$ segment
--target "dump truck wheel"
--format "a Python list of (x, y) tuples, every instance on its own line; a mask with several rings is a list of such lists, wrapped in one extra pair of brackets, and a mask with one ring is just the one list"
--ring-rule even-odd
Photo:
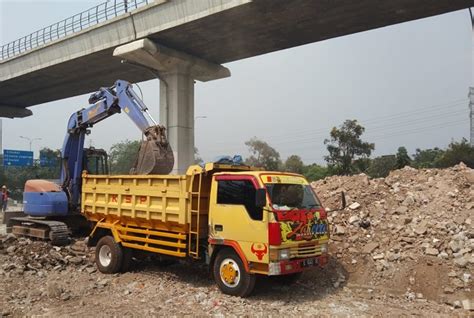
[(236, 253), (229, 249), (224, 249), (217, 255), (213, 265), (213, 270), (214, 278), (218, 286), (223, 293), (235, 296), (246, 297), (253, 291), (255, 284), (256, 276), (246, 272), (242, 261)]
[(132, 249), (124, 247), (122, 247), (123, 256), (121, 265), (120, 272), (124, 273), (129, 271), (131, 267), (132, 263), (132, 259), (133, 253)]
[(109, 274), (116, 273), (120, 271), (122, 265), (123, 255), (122, 247), (110, 236), (103, 236), (98, 242), (96, 247), (95, 258), (96, 263), (98, 268), (100, 272)]

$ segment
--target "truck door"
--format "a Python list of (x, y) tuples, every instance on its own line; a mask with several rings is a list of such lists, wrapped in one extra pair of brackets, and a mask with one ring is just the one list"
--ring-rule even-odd
[(256, 207), (256, 191), (259, 186), (257, 179), (253, 176), (233, 175), (222, 175), (220, 176), (215, 176), (211, 192), (209, 225), (210, 231), (210, 237), (220, 240), (224, 240), (238, 244), (246, 256), (248, 261), (259, 262), (268, 262), (268, 245), (267, 222), (267, 216), (263, 209)]

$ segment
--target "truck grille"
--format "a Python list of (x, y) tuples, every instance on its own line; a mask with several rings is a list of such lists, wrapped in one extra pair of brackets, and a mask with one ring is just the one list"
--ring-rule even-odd
[(301, 258), (317, 256), (321, 254), (321, 248), (319, 244), (313, 243), (311, 244), (300, 244), (299, 246), (291, 247), (290, 250), (290, 257), (293, 258)]

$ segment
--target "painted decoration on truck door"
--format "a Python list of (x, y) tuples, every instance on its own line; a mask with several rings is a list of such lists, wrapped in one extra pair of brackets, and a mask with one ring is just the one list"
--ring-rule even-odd
[(293, 241), (307, 241), (315, 239), (327, 238), (328, 228), (328, 224), (326, 219), (321, 219), (321, 213), (318, 211), (296, 210), (290, 211), (276, 211), (275, 214), (277, 220), (280, 224), (282, 242)]
[(257, 256), (258, 260), (262, 260), (265, 254), (267, 254), (268, 250), (267, 245), (262, 243), (253, 243), (251, 246), (251, 252)]

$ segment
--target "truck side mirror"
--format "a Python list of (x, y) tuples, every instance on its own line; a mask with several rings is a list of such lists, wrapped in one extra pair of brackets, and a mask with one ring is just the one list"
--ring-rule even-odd
[(261, 208), (265, 207), (266, 203), (266, 190), (262, 188), (258, 189), (257, 188), (256, 193), (255, 206)]

